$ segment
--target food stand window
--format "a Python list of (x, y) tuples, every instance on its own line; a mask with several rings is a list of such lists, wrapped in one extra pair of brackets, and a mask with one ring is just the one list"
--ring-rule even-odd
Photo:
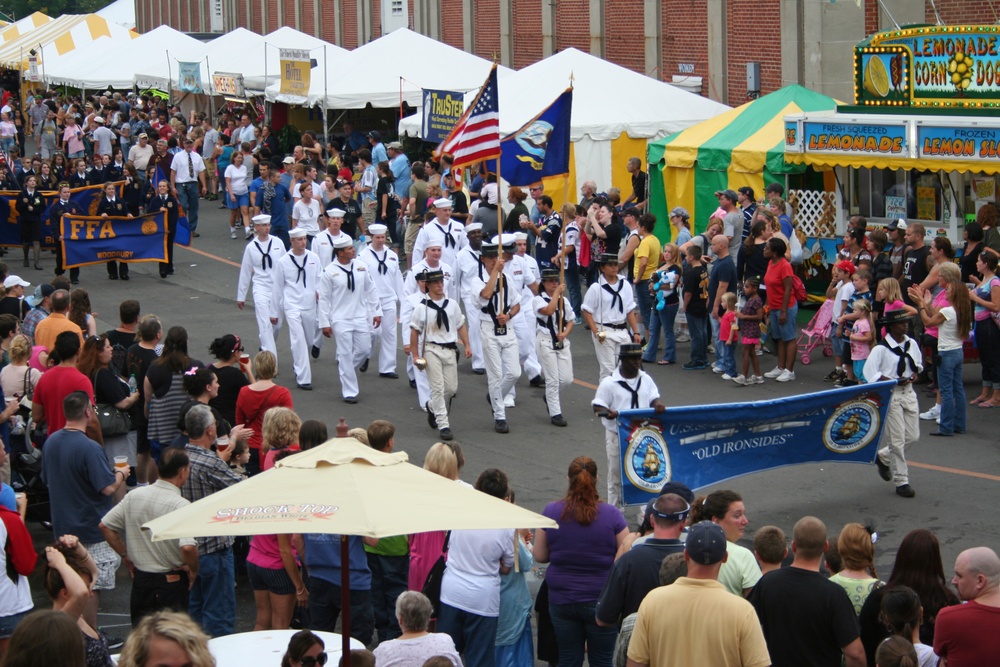
[(893, 219), (902, 217), (914, 221), (941, 222), (944, 209), (945, 174), (935, 171), (892, 169), (875, 169), (861, 168), (852, 170), (851, 191), (848, 196), (852, 215), (859, 214), (871, 219)]

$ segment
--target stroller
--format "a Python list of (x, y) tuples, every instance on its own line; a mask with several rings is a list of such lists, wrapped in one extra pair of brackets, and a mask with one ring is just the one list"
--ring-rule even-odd
[(830, 330), (834, 303), (833, 299), (827, 299), (820, 307), (816, 314), (803, 329), (797, 342), (797, 350), (801, 355), (801, 363), (808, 365), (811, 361), (810, 353), (818, 347), (822, 345), (823, 356), (828, 357), (833, 356), (833, 350), (830, 338)]
[(11, 485), (15, 491), (25, 493), (28, 501), (26, 520), (40, 523), (47, 528), (51, 528), (51, 512), (48, 488), (41, 479), (42, 453), (35, 445), (32, 436), (34, 427), (30, 420), (25, 424), (23, 434), (11, 435), (12, 452), (11, 459), (12, 478)]

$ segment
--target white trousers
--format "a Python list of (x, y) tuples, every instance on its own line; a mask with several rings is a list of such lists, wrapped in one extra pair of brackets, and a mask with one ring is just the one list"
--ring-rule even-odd
[(430, 390), (429, 406), (437, 421), (438, 429), (449, 428), (448, 411), (448, 402), (456, 395), (458, 387), (457, 362), (455, 350), (428, 343), (423, 356), (427, 362), (425, 373), (417, 373), (426, 375)]
[(627, 329), (614, 329), (603, 327), (598, 323), (598, 331), (604, 331), (606, 335), (605, 341), (601, 343), (597, 336), (591, 335), (599, 366), (599, 379), (602, 380), (612, 374), (617, 366), (620, 346), (632, 341)]
[(519, 358), (525, 372), (529, 378), (535, 378), (543, 372), (537, 356), (534, 337), (537, 329), (533, 317), (529, 320), (522, 310), (512, 320), (514, 331), (517, 337), (519, 350)]
[(342, 394), (343, 398), (359, 396), (359, 389), (356, 370), (371, 355), (371, 345), (370, 326), (365, 313), (363, 318), (358, 318), (334, 322), (332, 327), (337, 349), (337, 362)]
[(271, 299), (271, 291), (267, 288), (254, 286), (253, 293), (255, 315), (258, 327), (259, 343), (260, 349), (269, 351), (277, 356), (276, 340), (282, 324), (282, 316), (278, 318), (278, 323), (272, 324), (270, 320), (270, 313), (268, 305)]
[(570, 341), (567, 339), (563, 341), (564, 348), (560, 350), (553, 349), (552, 336), (547, 332), (536, 332), (536, 339), (537, 356), (546, 382), (545, 387), (545, 397), (549, 416), (562, 415), (560, 397), (561, 388), (573, 382), (573, 371)]
[(511, 390), (521, 373), (517, 338), (509, 325), (505, 336), (495, 336), (493, 321), (480, 321), (480, 327), (490, 400), (495, 420), (505, 420), (504, 396)]
[(292, 310), (286, 309), (285, 316), (288, 326), (294, 370), (297, 384), (311, 384), (310, 346), (316, 327), (317, 314), (315, 309), (305, 310)]
[(613, 432), (609, 431), (605, 429), (605, 438), (607, 461), (607, 473), (608, 503), (623, 510), (622, 485), (619, 455), (620, 449), (617, 429)]
[(379, 359), (379, 373), (395, 373), (397, 368), (396, 357), (397, 335), (397, 314), (395, 301), (386, 301), (381, 303), (382, 309), (382, 318), (380, 326), (371, 328), (371, 349), (373, 353), (378, 343)]
[(406, 360), (406, 369), (407, 377), (415, 382), (418, 396), (418, 404), (423, 410), (430, 399), (430, 387), (426, 371), (419, 371), (413, 365), (412, 355), (407, 355)]
[(919, 439), (919, 407), (916, 393), (911, 385), (902, 385), (893, 389), (892, 395), (887, 411), (885, 425), (882, 434), (878, 455), (882, 462), (890, 465), (893, 477), (893, 484), (897, 487), (908, 483), (908, 469), (905, 457), (905, 447)]
[(480, 319), (480, 311), (476, 305), (469, 300), (463, 300), (467, 324), (468, 336), (472, 351), (471, 364), (473, 369), (485, 369), (485, 364), (483, 356), (480, 328), (476, 324)]

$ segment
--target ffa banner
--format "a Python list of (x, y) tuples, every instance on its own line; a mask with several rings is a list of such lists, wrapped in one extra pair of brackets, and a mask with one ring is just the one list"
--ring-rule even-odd
[(204, 91), (202, 86), (200, 62), (184, 62), (178, 61), (178, 90), (185, 92), (197, 94), (203, 94)]
[(565, 92), (540, 114), (501, 142), (502, 153), (500, 160), (503, 178), (512, 185), (525, 186), (538, 182), (543, 178), (569, 173), (570, 129), (572, 105), (572, 88)]
[(292, 49), (280, 49), (280, 94), (307, 97), (310, 86), (311, 62), (308, 50)]
[[(15, 191), (0, 191), (0, 246), (21, 246), (21, 236), (18, 221), (18, 213), (15, 207), (17, 197), (19, 193)], [(103, 194), (103, 185), (96, 185), (71, 190), (71, 200), (78, 205), (81, 211), (90, 214), (96, 213), (96, 208), (100, 198)], [(58, 192), (52, 191), (42, 193), (45, 203), (45, 211), (42, 216), (41, 235), (41, 244), (42, 248), (51, 250), (55, 248), (56, 238), (58, 231), (55, 225), (50, 222), (48, 209), (52, 202), (58, 199)]]
[(769, 401), (671, 408), (659, 414), (650, 409), (623, 411), (618, 417), (621, 475), (625, 504), (642, 505), (656, 496), (667, 481), (678, 480), (695, 489), (719, 483), (743, 475), (792, 465), (825, 461), (857, 463), (871, 463), (874, 459), (894, 381), (841, 388)]
[(65, 268), (73, 268), (95, 264), (101, 264), (112, 260), (126, 262), (165, 262), (167, 255), (167, 240), (166, 213), (160, 211), (132, 218), (64, 215), (61, 221), (63, 255)]
[(423, 89), (423, 98), (422, 135), (424, 141), (439, 143), (445, 140), (454, 128), (464, 111), (464, 95), (459, 92), (440, 90)]

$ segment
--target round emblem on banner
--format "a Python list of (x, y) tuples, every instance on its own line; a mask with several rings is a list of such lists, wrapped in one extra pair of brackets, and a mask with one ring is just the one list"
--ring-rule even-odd
[(142, 234), (147, 235), (152, 235), (157, 233), (158, 229), (157, 223), (151, 220), (147, 220), (141, 224), (141, 230)]
[(663, 485), (671, 479), (671, 468), (665, 441), (660, 431), (652, 426), (644, 425), (632, 432), (626, 451), (624, 467), (627, 480), (638, 488), (650, 492), (659, 492)]
[(877, 408), (871, 403), (864, 401), (851, 401), (837, 407), (826, 423), (822, 436), (824, 444), (829, 450), (836, 453), (847, 454), (855, 452), (865, 447), (871, 442), (879, 431), (880, 420)]

